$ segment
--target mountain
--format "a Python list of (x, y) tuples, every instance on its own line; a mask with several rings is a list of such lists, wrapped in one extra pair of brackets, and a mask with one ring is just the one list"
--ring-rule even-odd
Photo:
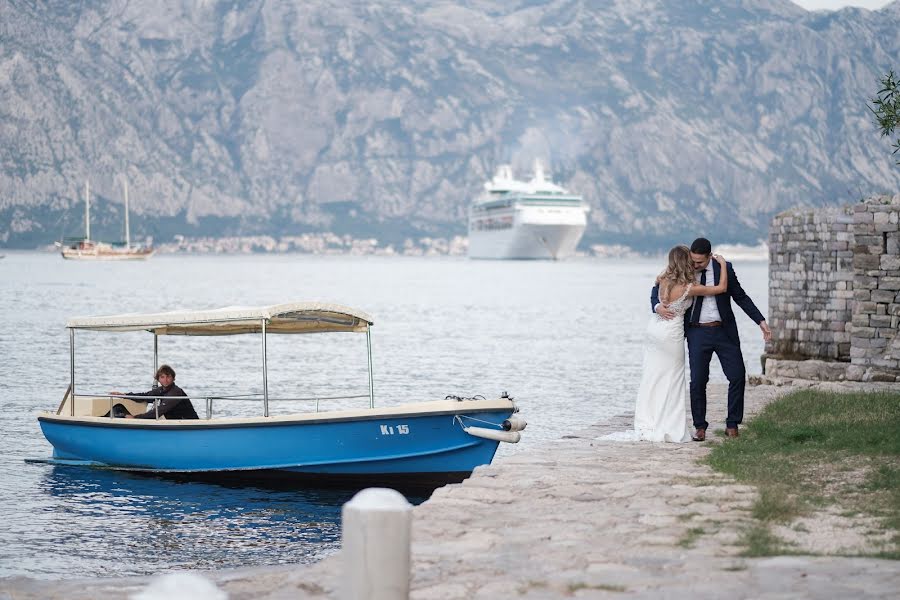
[(0, 0), (0, 246), (33, 247), (80, 231), (83, 181), (96, 192), (93, 231), (116, 238), (122, 225), (121, 177), (128, 177), (133, 235), (140, 236), (287, 234), (324, 230), (392, 239), (413, 235), (464, 233), (467, 204), (500, 163), (511, 163), (524, 178), (536, 157), (542, 159), (558, 183), (583, 194), (593, 207), (585, 243), (610, 242), (651, 249), (703, 233), (714, 239), (750, 243), (766, 236), (770, 216), (790, 206), (846, 203), (870, 194), (900, 190), (900, 170), (866, 106), (888, 69), (900, 70), (900, 0), (878, 11), (808, 12), (786, 0), (489, 0), (279, 1), (273, 0), (128, 2), (124, 0), (48, 1)]

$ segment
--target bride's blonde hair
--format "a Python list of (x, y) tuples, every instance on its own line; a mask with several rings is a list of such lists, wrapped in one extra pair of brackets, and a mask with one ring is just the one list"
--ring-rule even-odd
[(670, 250), (668, 254), (668, 264), (665, 270), (659, 275), (658, 280), (661, 286), (668, 290), (675, 286), (680, 285), (686, 286), (694, 282), (695, 273), (690, 254), (690, 248), (685, 245), (677, 245)]

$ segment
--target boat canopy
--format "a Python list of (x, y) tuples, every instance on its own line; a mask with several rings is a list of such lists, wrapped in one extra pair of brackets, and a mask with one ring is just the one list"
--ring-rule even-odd
[(68, 320), (67, 327), (73, 329), (114, 332), (147, 331), (159, 335), (211, 336), (262, 333), (264, 321), (266, 333), (282, 333), (287, 334), (337, 332), (365, 332), (373, 322), (371, 317), (363, 312), (342, 305), (323, 303), (286, 303), (269, 306), (257, 307), (233, 306), (216, 309), (193, 311), (179, 311), (145, 314), (126, 314), (91, 317), (76, 317)]

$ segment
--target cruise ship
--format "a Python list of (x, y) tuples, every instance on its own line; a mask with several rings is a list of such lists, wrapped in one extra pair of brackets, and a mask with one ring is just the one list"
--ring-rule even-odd
[(469, 257), (480, 259), (562, 259), (572, 255), (585, 230), (589, 208), (580, 195), (572, 194), (545, 178), (542, 165), (536, 160), (534, 176), (528, 183), (514, 179), (511, 166), (501, 165), (495, 176), (485, 184), (485, 192), (471, 204), (469, 216)]

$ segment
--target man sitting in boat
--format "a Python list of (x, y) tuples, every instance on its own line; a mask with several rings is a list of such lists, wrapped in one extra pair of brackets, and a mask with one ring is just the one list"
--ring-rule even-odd
[(131, 415), (121, 404), (113, 407), (114, 415), (129, 418), (137, 418), (154, 419), (158, 415), (165, 416), (167, 420), (178, 419), (199, 419), (187, 395), (181, 388), (174, 384), (175, 372), (169, 365), (163, 365), (158, 368), (155, 378), (160, 385), (146, 392), (137, 393), (133, 392), (124, 393), (113, 390), (110, 395), (121, 396), (138, 401), (152, 402), (153, 400), (143, 400), (142, 397), (167, 397), (159, 399), (158, 409), (151, 409), (141, 414)]

